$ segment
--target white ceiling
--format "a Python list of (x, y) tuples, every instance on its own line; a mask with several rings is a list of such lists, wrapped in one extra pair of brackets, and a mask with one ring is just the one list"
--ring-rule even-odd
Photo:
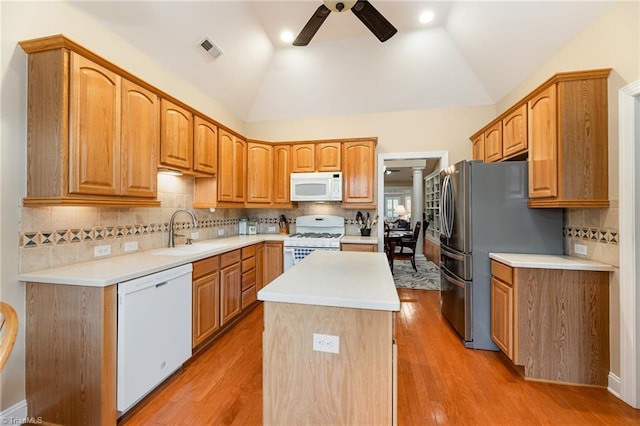
[[(381, 44), (351, 12), (331, 13), (309, 45), (305, 47), (293, 47), (280, 41), (279, 33), (286, 28), (297, 34), (320, 4), (320, 0), (288, 1), (236, 1), (212, 1), (74, 2), (75, 6), (91, 15), (179, 77), (191, 83), (245, 121), (255, 121), (449, 107), (494, 104), (565, 45), (609, 6), (612, 1), (496, 1), (370, 1), (398, 30), (398, 34)], [(217, 61), (206, 55), (198, 45), (204, 36), (208, 36), (225, 52)], [(425, 26), (418, 22), (418, 13), (429, 8), (437, 15), (433, 22)]]

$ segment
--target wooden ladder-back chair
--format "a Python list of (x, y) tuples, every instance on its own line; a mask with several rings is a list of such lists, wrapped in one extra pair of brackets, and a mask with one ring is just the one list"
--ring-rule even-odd
[(12, 306), (4, 302), (0, 302), (0, 372), (2, 371), (10, 355), (14, 345), (18, 329), (18, 320), (17, 315)]

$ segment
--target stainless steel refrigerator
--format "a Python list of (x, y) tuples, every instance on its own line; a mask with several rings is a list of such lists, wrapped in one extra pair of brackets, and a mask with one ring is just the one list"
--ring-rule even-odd
[(523, 161), (488, 163), (477, 161), (462, 161), (441, 171), (440, 230), (441, 256), (441, 311), (464, 341), (466, 347), (477, 349), (499, 350), (490, 337), (490, 265), (489, 252), (503, 252), (549, 254), (563, 254), (563, 211), (559, 209), (531, 209), (527, 207), (528, 197), (528, 180), (527, 163)]

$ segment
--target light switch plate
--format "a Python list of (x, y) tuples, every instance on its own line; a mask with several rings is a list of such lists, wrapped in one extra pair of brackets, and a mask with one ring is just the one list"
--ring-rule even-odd
[(276, 230), (274, 226), (269, 226), (268, 228), (268, 232), (275, 232), (275, 230)]
[(96, 246), (94, 249), (94, 257), (99, 257), (109, 255), (111, 254), (111, 245), (104, 245), (100, 246)]
[(322, 334), (317, 333), (313, 333), (313, 350), (316, 351), (332, 353), (339, 354), (339, 336)]
[(130, 242), (125, 242), (124, 245), (124, 251), (127, 252), (134, 251), (138, 250), (138, 242), (136, 241), (132, 241)]
[(224, 229), (218, 229), (218, 233), (217, 231), (218, 236), (223, 236), (224, 234)]
[(192, 232), (191, 234), (191, 238), (192, 240), (196, 240), (199, 239), (199, 232)]
[(574, 253), (587, 256), (587, 245), (577, 244), (578, 243), (574, 244)]

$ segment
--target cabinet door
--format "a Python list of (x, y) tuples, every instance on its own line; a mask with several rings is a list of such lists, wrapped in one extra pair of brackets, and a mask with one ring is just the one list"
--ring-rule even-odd
[(247, 142), (241, 139), (236, 137), (234, 142), (233, 163), (234, 163), (233, 170), (234, 181), (233, 184), (233, 202), (244, 202), (246, 193), (246, 171), (247, 164), (246, 160), (247, 156)]
[(117, 195), (120, 191), (121, 166), (120, 161), (120, 134), (121, 78), (116, 74), (72, 52), (71, 57), (71, 74), (69, 107), (70, 113), (69, 192), (78, 194)]
[(497, 122), (485, 131), (484, 135), (485, 143), (485, 161), (490, 162), (499, 161), (502, 157), (502, 122)]
[(264, 285), (264, 261), (265, 257), (264, 253), (265, 245), (264, 243), (260, 243), (256, 245), (256, 252), (255, 257), (256, 267), (255, 265), (256, 273), (256, 291), (260, 290)]
[(193, 120), (191, 112), (162, 98), (161, 103), (161, 131), (160, 154), (160, 164), (164, 166), (185, 170), (192, 170), (193, 140)]
[(234, 163), (234, 149), (235, 137), (229, 133), (221, 129), (219, 130), (218, 153), (219, 162), (217, 183), (218, 187), (218, 201), (233, 201)]
[(513, 290), (511, 286), (493, 277), (491, 279), (491, 337), (498, 347), (511, 359), (513, 359), (513, 324), (514, 320), (513, 313)]
[(343, 175), (343, 203), (350, 203), (363, 204), (361, 203), (373, 204), (374, 200), (375, 181), (375, 143), (372, 141), (362, 141), (360, 142), (345, 142), (342, 147)]
[(217, 173), (218, 153), (218, 130), (217, 126), (202, 117), (194, 116), (193, 156), (193, 170), (201, 173), (213, 175)]
[(505, 157), (523, 152), (527, 149), (527, 108), (526, 104), (524, 104), (513, 112), (502, 119), (502, 135), (503, 157)]
[(556, 94), (556, 86), (552, 85), (547, 89), (528, 101), (528, 132), (529, 154), (529, 198), (557, 197), (557, 169), (558, 165), (557, 148)]
[(316, 170), (315, 165), (315, 144), (296, 144), (292, 146), (292, 172), (313, 172)]
[(346, 243), (342, 243), (341, 246), (341, 251), (364, 252), (376, 252), (377, 250), (377, 246), (373, 244), (364, 244)]
[(473, 160), (485, 161), (485, 143), (484, 134), (479, 134), (476, 138), (472, 140), (472, 154)]
[(252, 203), (271, 203), (272, 199), (273, 179), (273, 148), (271, 145), (249, 142), (247, 148), (247, 167), (251, 172), (247, 178), (247, 202)]
[(274, 145), (273, 182), (273, 203), (290, 203), (290, 190), (291, 156), (291, 149), (290, 145)]
[(341, 171), (341, 144), (337, 142), (328, 143), (320, 143), (316, 145), (316, 170), (320, 172), (327, 171)]
[(264, 276), (264, 285), (268, 284), (283, 273), (283, 243), (279, 242), (265, 242), (265, 253)]
[(154, 93), (122, 78), (121, 160), (122, 167), (121, 180), (121, 194), (127, 196), (150, 197), (156, 197), (157, 191), (157, 169), (158, 159), (157, 154), (159, 143), (159, 99)]
[(221, 269), (220, 276), (220, 309), (221, 327), (241, 312), (241, 274), (240, 263), (238, 262)]
[(193, 302), (192, 347), (196, 346), (204, 341), (220, 328), (220, 280), (217, 268), (215, 272), (194, 280), (193, 285)]

